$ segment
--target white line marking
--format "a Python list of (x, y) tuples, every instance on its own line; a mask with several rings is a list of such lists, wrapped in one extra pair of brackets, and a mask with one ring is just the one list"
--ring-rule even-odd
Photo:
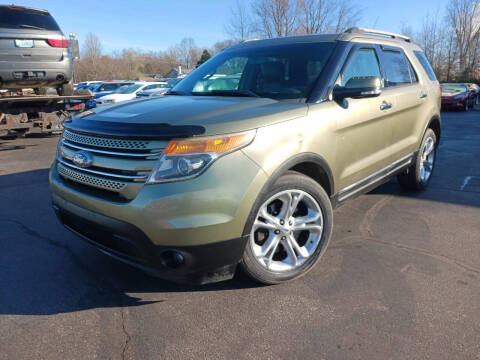
[(467, 176), (464, 180), (464, 181), (460, 189), (461, 190), (463, 191), (466, 186), (467, 186), (469, 182), (474, 176)]

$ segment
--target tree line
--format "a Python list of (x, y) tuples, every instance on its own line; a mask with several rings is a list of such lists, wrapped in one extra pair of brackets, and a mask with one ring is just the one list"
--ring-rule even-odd
[[(145, 52), (137, 49), (125, 49), (108, 54), (104, 53), (100, 39), (93, 33), (88, 34), (82, 47), (81, 59), (75, 63), (76, 81), (120, 79), (135, 79), (148, 74), (164, 75), (180, 65), (185, 69), (191, 69), (232, 44), (251, 38), (267, 38), (305, 34), (339, 33), (352, 26), (361, 26), (363, 9), (358, 5), (349, 0), (236, 0), (230, 10), (230, 15), (223, 28), (230, 39), (218, 42), (207, 48), (198, 47), (193, 38), (186, 38), (166, 50)], [(421, 46), (440, 80), (445, 81), (478, 81), (480, 74), (478, 56), (480, 52), (480, 0), (450, 0), (446, 7), (426, 14), (420, 28), (414, 29), (405, 22), (398, 31), (409, 36)]]

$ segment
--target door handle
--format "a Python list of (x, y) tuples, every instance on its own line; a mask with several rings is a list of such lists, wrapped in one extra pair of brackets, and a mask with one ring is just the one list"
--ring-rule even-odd
[(392, 104), (390, 103), (382, 103), (380, 106), (380, 110), (386, 110), (392, 108)]
[(420, 95), (420, 99), (426, 98), (428, 95), (427, 93), (423, 93)]

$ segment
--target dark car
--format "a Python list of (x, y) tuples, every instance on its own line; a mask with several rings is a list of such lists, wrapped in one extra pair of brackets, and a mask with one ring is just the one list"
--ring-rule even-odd
[(467, 84), (461, 83), (445, 83), (441, 85), (442, 89), (442, 94), (441, 103), (443, 109), (459, 109), (467, 111), (475, 105), (475, 92), (470, 89)]
[(9, 89), (33, 88), (37, 94), (44, 94), (47, 87), (55, 87), (59, 95), (73, 95), (73, 68), (71, 55), (69, 51), (69, 43), (63, 34), (58, 25), (48, 11), (11, 5), (10, 6), (0, 5), (0, 88)]

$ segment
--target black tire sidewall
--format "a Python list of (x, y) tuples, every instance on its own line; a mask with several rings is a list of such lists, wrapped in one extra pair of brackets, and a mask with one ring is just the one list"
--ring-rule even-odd
[[(330, 200), (324, 189), (316, 182), (312, 179), (299, 173), (293, 172), (288, 172), (261, 192), (256, 201), (252, 209), (244, 230), (244, 235), (248, 237), (247, 243), (241, 263), (243, 270), (251, 277), (257, 281), (266, 284), (275, 284), (297, 278), (306, 274), (318, 261), (322, 256), (326, 249), (330, 240), (333, 227), (333, 213)], [(313, 197), (317, 202), (321, 209), (323, 217), (323, 232), (319, 243), (314, 253), (300, 266), (292, 270), (281, 272), (274, 272), (267, 269), (256, 259), (250, 246), (250, 232), (259, 210), (262, 204), (268, 199), (277, 193), (287, 190), (294, 190), (292, 189), (304, 191)]]

